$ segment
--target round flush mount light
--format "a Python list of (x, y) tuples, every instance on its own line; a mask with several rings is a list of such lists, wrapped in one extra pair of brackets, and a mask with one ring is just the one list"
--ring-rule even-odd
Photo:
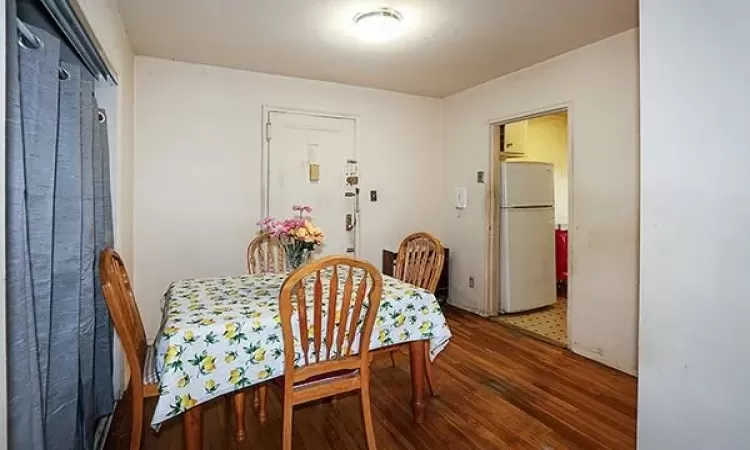
[(382, 43), (392, 41), (402, 33), (403, 17), (398, 11), (391, 8), (380, 8), (375, 10), (359, 13), (354, 16), (353, 20), (356, 34), (360, 40), (367, 42), (378, 43)]

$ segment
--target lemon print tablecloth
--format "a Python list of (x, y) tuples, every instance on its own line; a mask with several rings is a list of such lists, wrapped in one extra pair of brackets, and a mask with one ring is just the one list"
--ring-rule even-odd
[[(179, 415), (194, 406), (231, 392), (282, 375), (284, 368), (284, 354), (277, 296), (286, 275), (267, 274), (218, 278), (182, 280), (172, 283), (164, 297), (162, 326), (156, 341), (156, 365), (160, 379), (160, 395), (152, 421), (155, 428), (163, 421)], [(418, 340), (430, 339), (430, 357), (434, 358), (446, 345), (451, 335), (439, 305), (432, 293), (384, 275), (383, 294), (371, 341), (371, 349)], [(324, 286), (328, 286), (331, 274), (325, 271), (322, 275)], [(339, 276), (342, 287), (346, 273), (340, 270)], [(355, 273), (355, 283), (361, 278)], [(296, 311), (291, 323), (296, 323)]]

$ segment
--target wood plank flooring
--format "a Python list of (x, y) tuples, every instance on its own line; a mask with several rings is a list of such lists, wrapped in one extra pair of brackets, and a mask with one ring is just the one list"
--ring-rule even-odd
[[(488, 320), (448, 307), (446, 314), (454, 336), (449, 346), (436, 360), (437, 397), (429, 398), (426, 420), (423, 426), (415, 426), (411, 420), (409, 367), (407, 354), (399, 355), (397, 367), (391, 367), (387, 356), (374, 361), (372, 380), (373, 413), (379, 449), (537, 449), (635, 449), (636, 413), (636, 382), (634, 378), (607, 368), (546, 343), (538, 341)], [(295, 410), (294, 449), (366, 449), (358, 396), (342, 396), (334, 403), (325, 402), (306, 405)], [(242, 445), (232, 441), (231, 403), (221, 398), (204, 408), (204, 449), (277, 449), (281, 447), (281, 411), (277, 396), (271, 393), (269, 418), (265, 426), (259, 426), (251, 404), (246, 405), (248, 438)], [(181, 449), (183, 444), (181, 419), (165, 423), (158, 435), (145, 425), (143, 449)], [(129, 426), (124, 408), (118, 408), (107, 445), (108, 449), (127, 449)], [(146, 402), (146, 422), (150, 421), (156, 400)]]

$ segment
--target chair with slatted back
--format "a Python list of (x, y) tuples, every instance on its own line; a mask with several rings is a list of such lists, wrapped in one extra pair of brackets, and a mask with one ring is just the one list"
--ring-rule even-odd
[[(368, 449), (372, 450), (376, 448), (370, 401), (370, 368), (369, 345), (382, 294), (382, 277), (379, 271), (369, 263), (341, 256), (331, 256), (308, 264), (295, 271), (283, 283), (280, 294), (279, 305), (284, 344), (285, 370), (284, 376), (276, 382), (283, 391), (283, 450), (292, 450), (293, 406), (351, 391), (360, 391), (363, 419)], [(263, 386), (260, 396), (265, 396), (267, 387)], [(296, 354), (299, 359), (297, 368), (295, 362)], [(323, 280), (330, 274), (330, 280)]]
[[(247, 248), (246, 255), (247, 269), (249, 274), (254, 274), (285, 273), (287, 269), (285, 249), (278, 239), (265, 232), (260, 232), (250, 243)], [(259, 423), (265, 423), (266, 419), (266, 410), (265, 406), (266, 396), (260, 396), (260, 385), (254, 389), (253, 405), (258, 415)], [(244, 408), (244, 391), (237, 391), (233, 396), (233, 402), (236, 408)], [(236, 426), (235, 436), (235, 440), (239, 442), (243, 441), (245, 437), (244, 425)]]
[(132, 423), (130, 446), (130, 450), (136, 450), (140, 448), (143, 419), (143, 405), (145, 397), (159, 396), (159, 387), (154, 358), (154, 347), (148, 346), (144, 329), (126, 269), (122, 260), (118, 253), (111, 249), (104, 249), (100, 257), (100, 281), (110, 315), (125, 352), (131, 375), (130, 380)]
[[(394, 277), (434, 293), (437, 287), (444, 265), (444, 247), (441, 241), (431, 233), (419, 232), (406, 236), (400, 244), (397, 255)], [(434, 396), (434, 388), (432, 363), (429, 357), (424, 359), (426, 364), (425, 372), (430, 393)], [(395, 367), (394, 353), (399, 349), (394, 349), (389, 352), (392, 363)], [(429, 356), (429, 348), (427, 348), (425, 353)], [(424, 344), (429, 347), (429, 343)]]
[(285, 250), (277, 238), (272, 237), (269, 233), (261, 233), (254, 238), (247, 247), (247, 252), (246, 256), (247, 262), (247, 269), (249, 274), (274, 273), (284, 273), (286, 270), (286, 255)]

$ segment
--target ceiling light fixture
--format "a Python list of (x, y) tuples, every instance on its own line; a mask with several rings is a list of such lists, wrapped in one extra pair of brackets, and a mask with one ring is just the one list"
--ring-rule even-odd
[(353, 21), (356, 29), (356, 33), (360, 40), (367, 42), (378, 43), (382, 43), (390, 41), (398, 37), (402, 31), (403, 16), (397, 11), (391, 8), (381, 8), (371, 11), (359, 13), (354, 16)]

